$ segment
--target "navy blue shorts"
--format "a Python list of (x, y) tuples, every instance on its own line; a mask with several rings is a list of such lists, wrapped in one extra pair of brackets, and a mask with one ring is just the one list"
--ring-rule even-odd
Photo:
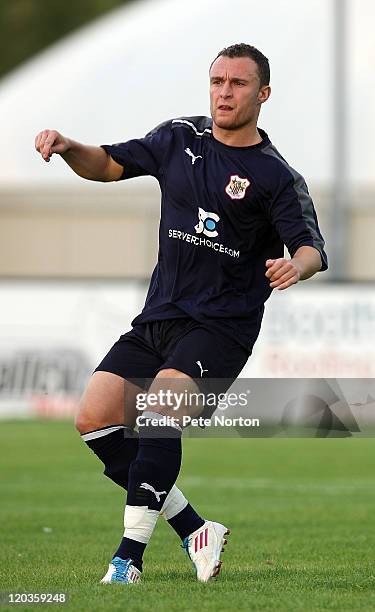
[(160, 370), (170, 368), (178, 370), (193, 378), (203, 393), (223, 393), (230, 387), (245, 365), (250, 353), (234, 339), (213, 330), (191, 318), (187, 317), (149, 322), (135, 325), (130, 331), (121, 336), (95, 370), (111, 372), (147, 390), (152, 381)]

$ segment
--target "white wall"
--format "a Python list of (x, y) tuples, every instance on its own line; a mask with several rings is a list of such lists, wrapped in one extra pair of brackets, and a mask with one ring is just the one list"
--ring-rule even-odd
[[(92, 371), (121, 334), (129, 330), (131, 321), (142, 309), (147, 285), (134, 282), (73, 282), (0, 282), (0, 414), (9, 418), (29, 414), (71, 415), (75, 412), (79, 397)], [(262, 330), (253, 353), (240, 376), (249, 378), (375, 378), (375, 289), (365, 285), (313, 285), (302, 284), (282, 292), (274, 292), (267, 304)], [(355, 401), (366, 402), (366, 398), (358, 396)]]

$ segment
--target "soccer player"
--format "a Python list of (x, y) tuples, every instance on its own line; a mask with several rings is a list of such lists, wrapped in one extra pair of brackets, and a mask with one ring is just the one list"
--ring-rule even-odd
[[(127, 491), (123, 537), (102, 582), (138, 582), (142, 569), (142, 556), (161, 512), (180, 537), (196, 569), (198, 579), (205, 582), (219, 573), (221, 552), (228, 530), (224, 525), (201, 518), (175, 485), (181, 465), (181, 415), (198, 416), (202, 406), (183, 406), (177, 417), (166, 422), (165, 417), (177, 416), (172, 406), (159, 404), (147, 408), (140, 422), (138, 438), (134, 431), (136, 416), (136, 395), (142, 388), (150, 392), (207, 389), (212, 379), (234, 380), (244, 367), (259, 333), (265, 303), (273, 289), (283, 290), (327, 267), (327, 259), (313, 204), (302, 176), (289, 166), (257, 123), (261, 107), (270, 97), (270, 73), (268, 60), (258, 49), (246, 44), (237, 44), (221, 50), (210, 67), (210, 116), (174, 118), (158, 126), (143, 138), (117, 144), (98, 147), (79, 144), (53, 130), (44, 130), (36, 136), (36, 148), (46, 162), (55, 153), (59, 154), (79, 176), (95, 181), (116, 181), (144, 175), (154, 176), (159, 182), (162, 196), (158, 261), (152, 276), (144, 308), (132, 323), (132, 329), (120, 337), (96, 369), (82, 398), (76, 424), (82, 438), (105, 465), (104, 473)], [(284, 259), (284, 244), (292, 257)]]

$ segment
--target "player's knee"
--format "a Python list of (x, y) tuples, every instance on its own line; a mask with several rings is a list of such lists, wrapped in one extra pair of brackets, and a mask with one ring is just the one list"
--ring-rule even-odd
[(101, 425), (94, 421), (90, 415), (90, 413), (87, 409), (87, 407), (83, 405), (79, 405), (78, 413), (75, 418), (75, 427), (80, 434), (87, 433), (96, 429), (100, 428)]
[(75, 418), (75, 427), (77, 431), (81, 434), (86, 433), (86, 418), (80, 413), (78, 413)]

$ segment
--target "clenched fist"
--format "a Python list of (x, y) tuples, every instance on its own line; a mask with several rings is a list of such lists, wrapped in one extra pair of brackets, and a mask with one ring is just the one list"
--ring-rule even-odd
[(301, 277), (301, 271), (299, 266), (294, 259), (289, 260), (282, 258), (270, 259), (266, 261), (266, 265), (267, 271), (265, 275), (270, 281), (270, 287), (281, 290), (285, 289), (298, 282)]
[(35, 146), (36, 150), (40, 153), (45, 161), (49, 162), (51, 157), (53, 153), (61, 154), (66, 152), (70, 147), (70, 141), (58, 132), (54, 130), (44, 130), (38, 134), (35, 139)]

